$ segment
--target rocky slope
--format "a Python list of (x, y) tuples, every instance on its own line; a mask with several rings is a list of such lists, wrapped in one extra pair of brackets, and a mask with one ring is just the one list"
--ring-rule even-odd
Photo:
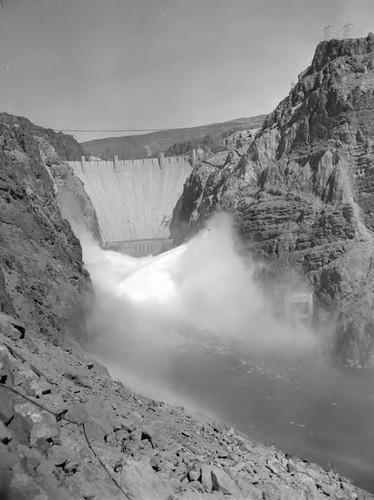
[(104, 368), (81, 353), (71, 353), (42, 340), (33, 340), (27, 333), (23, 340), (12, 319), (1, 314), (0, 320), (0, 497), (5, 500), (26, 499), (66, 500), (70, 499), (191, 500), (227, 499), (240, 500), (314, 500), (326, 498), (360, 500), (374, 497), (356, 488), (332, 470), (325, 472), (318, 466), (250, 441), (231, 429), (213, 421), (196, 417), (179, 407), (175, 408), (134, 394), (121, 384), (110, 379)]
[(68, 222), (62, 218), (55, 194), (54, 182), (42, 158), (39, 143), (42, 139), (31, 134), (28, 126), (24, 129), (22, 120), (10, 120), (8, 114), (3, 122), (0, 114), (0, 311), (16, 316), (27, 325), (30, 332), (61, 345), (65, 342), (70, 342), (73, 335), (80, 343), (86, 337), (83, 311), (86, 309), (85, 298), (91, 289), (88, 275), (83, 267), (80, 244), (74, 235)]
[(368, 360), (374, 338), (373, 294), (374, 262), (373, 258), (374, 196), (373, 190), (374, 168), (374, 126), (374, 34), (369, 34), (367, 38), (348, 40), (332, 40), (318, 44), (311, 66), (299, 76), (298, 82), (288, 95), (268, 117), (253, 141), (236, 150), (227, 151), (197, 165), (187, 182), (182, 196), (175, 210), (172, 226), (173, 239), (179, 242), (197, 230), (208, 216), (217, 210), (226, 210), (233, 214), (236, 224), (245, 244), (257, 254), (275, 264), (271, 270), (273, 281), (291, 267), (305, 274), (315, 293), (319, 311), (337, 319), (336, 340), (337, 351), (342, 358), (354, 364), (363, 364)]

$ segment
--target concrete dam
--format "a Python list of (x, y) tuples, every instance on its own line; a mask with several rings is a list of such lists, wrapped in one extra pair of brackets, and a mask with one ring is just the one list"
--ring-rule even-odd
[(112, 160), (86, 160), (68, 162), (82, 182), (88, 195), (91, 199), (97, 215), (102, 237), (108, 247), (136, 256), (140, 256), (159, 253), (169, 248), (170, 244), (170, 238), (169, 226), (173, 210), (182, 192), (184, 183), (192, 170), (193, 158), (186, 156), (165, 158), (161, 155), (157, 158), (152, 158), (133, 160), (120, 160), (116, 157)]

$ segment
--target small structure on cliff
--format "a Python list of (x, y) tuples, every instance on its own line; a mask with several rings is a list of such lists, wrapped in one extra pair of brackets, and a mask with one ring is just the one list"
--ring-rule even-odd
[(313, 315), (313, 292), (309, 291), (293, 291), (295, 292), (288, 293), (285, 298), (285, 306), (286, 316), (293, 322), (297, 324), (302, 324), (307, 325), (311, 324), (312, 319)]

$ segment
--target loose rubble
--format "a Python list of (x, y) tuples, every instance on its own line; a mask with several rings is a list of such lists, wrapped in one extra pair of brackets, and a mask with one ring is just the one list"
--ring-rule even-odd
[(327, 472), (317, 465), (287, 456), (276, 450), (251, 441), (234, 430), (207, 418), (197, 418), (180, 407), (174, 407), (134, 394), (120, 383), (111, 379), (105, 368), (79, 351), (73, 353), (39, 339), (31, 339), (27, 334), (20, 338), (12, 328), (12, 317), (0, 323), (0, 499), (93, 499), (180, 500), (218, 499), (257, 500), (274, 499), (315, 500), (323, 498), (361, 500), (374, 497), (356, 487), (332, 470)]

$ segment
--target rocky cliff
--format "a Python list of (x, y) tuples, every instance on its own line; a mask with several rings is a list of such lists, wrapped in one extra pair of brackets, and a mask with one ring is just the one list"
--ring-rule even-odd
[(3, 122), (0, 114), (0, 311), (16, 317), (26, 324), (29, 332), (61, 345), (73, 338), (81, 342), (86, 337), (83, 311), (85, 307), (85, 297), (90, 291), (89, 277), (83, 267), (80, 244), (74, 235), (69, 224), (62, 216), (58, 205), (54, 183), (43, 158), (39, 143), (46, 140), (32, 134), (30, 126), (24, 127), (19, 119), (11, 120), (8, 114)]
[(239, 150), (227, 151), (197, 165), (185, 185), (183, 194), (174, 212), (172, 231), (174, 241), (179, 242), (199, 228), (207, 217), (217, 210), (226, 210), (233, 214), (236, 224), (245, 244), (258, 255), (275, 264), (272, 268), (275, 280), (281, 268), (296, 268), (306, 276), (314, 290), (320, 309), (337, 318), (336, 339), (337, 351), (342, 358), (356, 364), (364, 364), (370, 355), (374, 337), (373, 294), (374, 263), (372, 251), (374, 200), (373, 184), (374, 178), (374, 34), (369, 34), (367, 38), (348, 40), (332, 40), (318, 44), (311, 66), (299, 76), (298, 81), (290, 93), (267, 118), (256, 136)]

